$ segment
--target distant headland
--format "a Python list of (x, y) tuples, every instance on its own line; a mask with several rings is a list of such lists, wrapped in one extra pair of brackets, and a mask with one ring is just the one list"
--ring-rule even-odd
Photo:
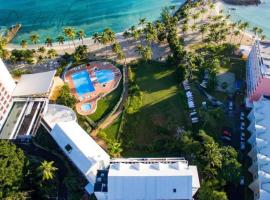
[(262, 2), (259, 0), (223, 0), (225, 3), (235, 5), (258, 5)]

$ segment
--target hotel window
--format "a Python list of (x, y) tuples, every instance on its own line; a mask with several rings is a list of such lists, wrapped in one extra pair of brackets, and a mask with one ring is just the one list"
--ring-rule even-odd
[(69, 154), (72, 150), (72, 146), (69, 144), (68, 143), (65, 147), (65, 149)]

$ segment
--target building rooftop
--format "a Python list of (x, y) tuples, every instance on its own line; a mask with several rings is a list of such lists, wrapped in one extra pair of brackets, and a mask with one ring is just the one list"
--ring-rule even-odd
[(12, 95), (12, 96), (16, 97), (20, 97), (39, 96), (48, 96), (53, 83), (53, 80), (56, 72), (54, 69), (53, 71), (43, 72), (42, 73), (28, 74), (22, 75), (21, 78), (16, 86), (16, 87)]
[(109, 165), (110, 161), (110, 157), (79, 125), (74, 120), (70, 122), (61, 122), (56, 124), (52, 130), (51, 134), (54, 139), (66, 155), (74, 164), (81, 172), (92, 185), (93, 187), (96, 180), (96, 175), (98, 170), (106, 169)]
[(189, 166), (186, 160), (182, 160), (167, 162), (168, 161), (162, 162), (163, 161), (152, 162), (150, 158), (150, 162), (137, 162), (131, 163), (123, 162), (115, 162), (111, 163), (109, 170), (108, 179), (108, 199), (128, 199), (132, 200), (139, 199), (192, 199), (192, 197), (200, 186), (198, 174), (196, 166)]

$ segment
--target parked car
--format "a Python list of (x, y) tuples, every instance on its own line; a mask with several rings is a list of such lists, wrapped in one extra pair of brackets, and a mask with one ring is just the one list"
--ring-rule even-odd
[(231, 132), (227, 130), (224, 130), (223, 133), (224, 137), (225, 136), (231, 137)]
[(241, 132), (241, 137), (245, 138), (245, 132)]
[(233, 102), (231, 101), (230, 100), (228, 104), (228, 108), (231, 112), (233, 109)]
[(240, 176), (240, 185), (243, 186), (244, 184), (244, 176)]
[(221, 138), (223, 141), (227, 141), (230, 142), (231, 140), (231, 138), (226, 136), (221, 136)]

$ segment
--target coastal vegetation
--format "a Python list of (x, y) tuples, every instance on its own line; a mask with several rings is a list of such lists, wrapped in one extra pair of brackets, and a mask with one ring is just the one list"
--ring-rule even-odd
[[(115, 61), (125, 63), (128, 70), (129, 83), (127, 100), (122, 113), (110, 126), (98, 131), (98, 137), (104, 140), (108, 151), (112, 157), (129, 156), (141, 157), (158, 156), (184, 156), (190, 163), (198, 166), (201, 180), (201, 188), (196, 198), (202, 200), (229, 199), (225, 189), (229, 185), (236, 186), (239, 182), (241, 171), (241, 165), (238, 160), (239, 156), (237, 151), (233, 147), (225, 146), (220, 139), (221, 130), (224, 125), (229, 123), (223, 109), (210, 106), (205, 109), (200, 105), (204, 101), (209, 104), (207, 99), (201, 95), (196, 86), (203, 78), (205, 71), (209, 71), (209, 78), (206, 91), (215, 97), (227, 97), (227, 93), (217, 93), (216, 90), (218, 73), (223, 70), (233, 72), (239, 80), (244, 78), (244, 63), (241, 59), (240, 55), (236, 54), (238, 47), (244, 40), (244, 32), (250, 28), (248, 23), (240, 21), (236, 23), (228, 22), (230, 16), (226, 16), (221, 12), (214, 15), (215, 7), (212, 1), (197, 1), (195, 2), (187, 2), (180, 10), (175, 13), (173, 8), (164, 8), (158, 21), (149, 23), (145, 18), (140, 19), (138, 26), (133, 26), (123, 33), (123, 37), (134, 46), (139, 59), (130, 63), (126, 62), (127, 55), (121, 44), (117, 39), (116, 35), (109, 27), (92, 36), (94, 43), (102, 45), (105, 50), (106, 58), (111, 58), (110, 50), (114, 55)], [(27, 39), (21, 42), (22, 50), (12, 50), (9, 60), (14, 63), (24, 61), (33, 64), (35, 55), (41, 56), (47, 52), (46, 57), (53, 58), (57, 56), (57, 52), (53, 48), (53, 40), (63, 45), (66, 40), (71, 40), (75, 49), (73, 53), (62, 56), (66, 63), (58, 69), (58, 74), (62, 73), (69, 60), (75, 65), (86, 61), (92, 53), (85, 41), (86, 33), (82, 30), (76, 30), (70, 26), (63, 30), (63, 34), (55, 38), (46, 38), (45, 47), (40, 46), (38, 51), (27, 49)], [(92, 115), (86, 117), (78, 116), (79, 123), (89, 132), (96, 127), (95, 123), (108, 114), (113, 108), (120, 97), (123, 89), (120, 85), (115, 91), (99, 101), (97, 111)], [(189, 80), (201, 122), (196, 125), (192, 125), (189, 119), (189, 111), (184, 91), (181, 86), (182, 80)], [(56, 177), (52, 173), (58, 173), (51, 162), (39, 162), (39, 183)], [(64, 85), (56, 102), (69, 107), (74, 108), (76, 101), (67, 85)], [(170, 52), (168, 57), (159, 59), (163, 61), (153, 60), (155, 53), (155, 44), (167, 44)], [(252, 27), (252, 32), (259, 38), (264, 39), (263, 31), (257, 27)], [(5, 41), (0, 40), (0, 56), (6, 58)], [(31, 43), (38, 44), (39, 37), (36, 33), (30, 36)], [(67, 179), (66, 181), (70, 188), (75, 187), (74, 179)], [(188, 40), (192, 34), (197, 36), (195, 43)], [(80, 44), (76, 46), (75, 39), (80, 39)], [(50, 188), (43, 193), (48, 194)]]

